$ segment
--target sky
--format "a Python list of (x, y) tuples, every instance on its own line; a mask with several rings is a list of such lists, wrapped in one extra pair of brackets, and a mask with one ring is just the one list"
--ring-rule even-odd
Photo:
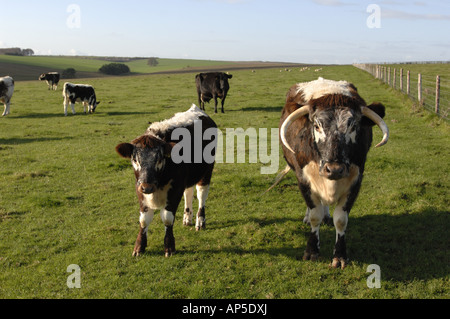
[(263, 61), (328, 64), (345, 64), (369, 62), (450, 61), (450, 0), (426, 0), (420, 1), (386, 0), (382, 1), (336, 0), (154, 0), (147, 1), (139, 0), (68, 0), (18, 0), (10, 1), (0, 0), (2, 9), (2, 27), (0, 31), (0, 48), (12, 47), (31, 48), (38, 55), (75, 55), (178, 58), (232, 61)]

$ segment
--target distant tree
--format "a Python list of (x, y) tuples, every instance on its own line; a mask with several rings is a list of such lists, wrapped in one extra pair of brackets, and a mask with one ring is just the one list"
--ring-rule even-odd
[(76, 70), (73, 68), (69, 68), (65, 69), (62, 73), (62, 78), (68, 79), (75, 78), (76, 76)]
[(34, 55), (34, 51), (32, 49), (28, 48), (29, 49), (24, 49), (22, 50), (22, 54), (25, 56), (30, 56)]
[(154, 67), (152, 66), (157, 66), (159, 63), (158, 58), (154, 57), (150, 57), (148, 60), (148, 65)]
[(128, 66), (124, 64), (120, 63), (109, 63), (111, 64), (106, 64), (102, 66), (99, 70), (102, 73), (110, 75), (121, 75), (125, 74), (130, 73), (130, 70)]

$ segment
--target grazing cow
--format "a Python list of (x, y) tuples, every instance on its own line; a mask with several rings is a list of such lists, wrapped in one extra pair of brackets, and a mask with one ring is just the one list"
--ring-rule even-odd
[(376, 103), (367, 106), (365, 102), (359, 95), (355, 86), (345, 81), (333, 81), (320, 78), (315, 81), (297, 84), (291, 87), (288, 93), (280, 122), (280, 135), (284, 156), (288, 164), (277, 183), (291, 170), (295, 171), (300, 190), (306, 202), (307, 210), (304, 221), (311, 225), (311, 232), (303, 258), (305, 260), (317, 260), (319, 253), (319, 229), (321, 222), (329, 218), (329, 205), (336, 204), (333, 219), (336, 230), (336, 240), (332, 264), (333, 268), (344, 268), (347, 263), (345, 236), (349, 213), (359, 192), (363, 176), (366, 157), (372, 142), (372, 126), (377, 124), (384, 134), (383, 139), (376, 147), (383, 145), (388, 141), (389, 131), (384, 121), (385, 108), (382, 104)]
[(48, 85), (48, 90), (57, 90), (57, 88), (60, 78), (60, 74), (56, 72), (50, 72), (48, 73), (44, 73), (40, 75), (39, 80), (42, 81), (46, 81)]
[(8, 76), (4, 77), (0, 77), (0, 102), (4, 104), (4, 111), (2, 115), (3, 116), (7, 116), (10, 112), (10, 103), (14, 90), (14, 81), (12, 77)]
[(221, 98), (221, 110), (224, 114), (224, 105), (228, 90), (229, 90), (229, 84), (228, 79), (232, 79), (232, 75), (221, 72), (210, 72), (208, 73), (201, 73), (196, 75), (196, 85), (198, 96), (198, 101), (201, 109), (205, 110), (204, 104), (214, 98), (215, 104), (215, 113), (217, 113), (217, 105), (218, 103), (217, 98)]
[[(135, 139), (130, 143), (123, 143), (116, 146), (116, 150), (122, 157), (131, 159), (136, 179), (136, 191), (140, 206), (140, 228), (133, 252), (133, 256), (139, 256), (144, 252), (147, 244), (147, 233), (148, 227), (153, 218), (155, 210), (160, 209), (160, 214), (165, 227), (164, 249), (166, 258), (175, 252), (175, 239), (173, 233), (173, 227), (176, 211), (184, 193), (185, 201), (185, 207), (183, 225), (191, 225), (193, 217), (192, 203), (194, 192), (194, 186), (196, 186), (199, 205), (196, 221), (196, 231), (205, 228), (205, 203), (208, 195), (210, 182), (214, 165), (217, 134), (217, 127), (213, 120), (204, 112), (194, 105), (188, 111), (176, 114), (168, 120), (151, 124), (145, 134)], [(177, 144), (175, 139), (182, 133), (188, 133), (189, 137), (186, 143), (185, 138)], [(187, 145), (188, 149), (182, 148), (183, 156), (190, 154), (184, 160), (180, 160), (180, 144)], [(207, 135), (216, 137), (208, 145), (202, 137)], [(211, 157), (202, 156), (210, 150)], [(213, 148), (209, 145), (214, 144)]]
[(77, 101), (83, 103), (84, 108), (84, 112), (86, 115), (86, 104), (88, 107), (88, 113), (94, 113), (96, 108), (100, 102), (96, 100), (96, 96), (95, 91), (93, 87), (89, 85), (79, 84), (74, 84), (66, 82), (63, 89), (64, 105), (64, 113), (67, 117), (67, 110), (69, 102), (70, 102), (73, 114), (76, 114), (74, 107), (74, 105)]

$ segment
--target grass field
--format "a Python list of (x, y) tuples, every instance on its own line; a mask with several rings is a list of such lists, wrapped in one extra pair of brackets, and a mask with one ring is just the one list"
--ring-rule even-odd
[(407, 72), (410, 71), (410, 96), (414, 99), (418, 100), (418, 74), (421, 74), (422, 80), (422, 99), (421, 104), (430, 111), (435, 112), (436, 88), (436, 78), (438, 74), (440, 77), (440, 115), (448, 120), (450, 111), (450, 63), (436, 63), (424, 64), (419, 63), (415, 64), (390, 64), (385, 66), (392, 69), (391, 81), (393, 81), (393, 70), (396, 69), (396, 88), (400, 91), (400, 69), (403, 69), (403, 92), (406, 93), (407, 79)]
[[(98, 71), (100, 67), (106, 64), (116, 62), (99, 57), (83, 57), (77, 56), (73, 57), (67, 56), (32, 56), (28, 57), (16, 56), (0, 55), (0, 76), (9, 75), (13, 77), (16, 81), (22, 81), (37, 80), (40, 74), (45, 72), (56, 71), (61, 72), (68, 68), (74, 68), (77, 72), (77, 78), (107, 77)], [(228, 68), (232, 69), (254, 67), (254, 68), (281, 65), (279, 66), (290, 65), (285, 63), (261, 62), (237, 62), (204, 60), (159, 58), (157, 66), (152, 67), (147, 64), (148, 58), (135, 58), (125, 62), (120, 62), (129, 66), (132, 75), (158, 73), (172, 71), (192, 71), (208, 69), (221, 69)]]
[[(368, 103), (379, 101), (387, 107), (386, 121), (391, 131), (391, 138), (387, 146), (369, 151), (365, 177), (360, 195), (350, 215), (347, 237), (347, 247), (351, 264), (344, 270), (329, 269), (335, 237), (334, 226), (321, 227), (321, 257), (317, 262), (301, 261), (310, 228), (302, 222), (306, 208), (291, 172), (280, 185), (265, 196), (260, 196), (271, 184), (276, 175), (260, 175), (261, 164), (216, 164), (207, 205), (207, 230), (200, 232), (182, 225), (182, 206), (178, 209), (174, 230), (178, 254), (164, 259), (163, 247), (164, 227), (157, 213), (149, 229), (149, 243), (146, 253), (137, 259), (131, 256), (138, 229), (139, 207), (134, 190), (134, 177), (131, 164), (117, 155), (114, 148), (118, 143), (130, 141), (144, 132), (150, 122), (162, 120), (188, 108), (196, 101), (194, 73), (136, 76), (124, 82), (122, 78), (96, 78), (85, 80), (95, 87), (100, 104), (94, 115), (83, 115), (81, 106), (77, 106), (78, 115), (64, 117), (61, 92), (48, 91), (43, 83), (17, 81), (10, 116), (0, 119), (0, 298), (263, 298), (449, 298), (449, 246), (450, 130), (446, 122), (412, 105), (409, 99), (384, 85), (367, 73), (350, 66), (329, 66), (321, 72), (281, 72), (277, 69), (234, 71), (224, 114), (213, 114), (211, 105), (207, 105), (207, 110), (224, 133), (226, 128), (277, 128), (286, 91), (294, 83), (316, 79), (319, 75), (331, 79), (345, 79), (356, 84), (361, 95)], [(381, 270), (381, 289), (369, 289), (366, 282), (369, 275), (366, 271), (369, 264), (378, 264)], [(67, 267), (73, 263), (81, 268), (81, 289), (67, 288)], [(286, 165), (279, 151), (280, 170)], [(375, 129), (375, 139), (381, 139), (381, 133)]]

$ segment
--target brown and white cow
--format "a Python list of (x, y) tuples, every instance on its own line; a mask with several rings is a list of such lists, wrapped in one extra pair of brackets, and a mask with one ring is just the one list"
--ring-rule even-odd
[(204, 112), (194, 105), (188, 111), (175, 114), (172, 118), (159, 122), (151, 124), (145, 134), (135, 139), (130, 143), (123, 143), (116, 146), (116, 150), (122, 157), (131, 159), (136, 179), (136, 191), (140, 205), (140, 229), (133, 252), (133, 256), (139, 256), (144, 252), (147, 244), (147, 233), (149, 225), (153, 219), (154, 211), (159, 209), (162, 220), (165, 226), (164, 248), (166, 257), (171, 256), (175, 251), (175, 239), (173, 233), (173, 226), (177, 209), (184, 193), (185, 201), (185, 207), (183, 225), (192, 225), (193, 211), (192, 205), (194, 192), (194, 186), (196, 186), (199, 205), (196, 222), (196, 231), (205, 228), (205, 205), (209, 190), (215, 159), (215, 150), (217, 143), (217, 127), (213, 120)]
[(329, 205), (335, 205), (333, 220), (336, 230), (336, 240), (332, 264), (334, 268), (344, 268), (347, 263), (345, 236), (349, 214), (359, 192), (362, 181), (367, 154), (372, 142), (372, 126), (376, 124), (380, 127), (384, 135), (377, 147), (385, 144), (389, 137), (389, 131), (384, 121), (385, 107), (377, 102), (368, 106), (358, 93), (354, 85), (345, 81), (333, 81), (320, 78), (315, 81), (297, 84), (291, 87), (288, 93), (280, 122), (280, 135), (284, 156), (289, 166), (283, 173), (284, 176), (290, 169), (295, 171), (299, 187), (307, 206), (305, 221), (311, 225), (311, 232), (303, 258), (305, 260), (317, 260), (319, 253), (319, 227), (323, 220), (329, 218)]
[(4, 104), (4, 111), (2, 115), (3, 116), (7, 116), (10, 112), (10, 103), (14, 90), (14, 81), (12, 77), (8, 76), (4, 77), (0, 77), (0, 102)]

